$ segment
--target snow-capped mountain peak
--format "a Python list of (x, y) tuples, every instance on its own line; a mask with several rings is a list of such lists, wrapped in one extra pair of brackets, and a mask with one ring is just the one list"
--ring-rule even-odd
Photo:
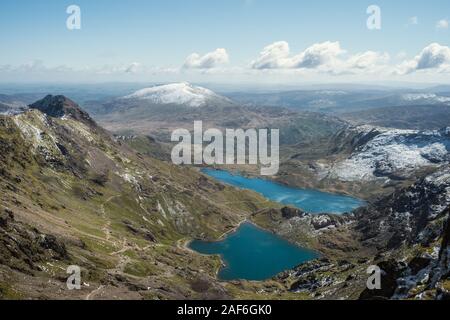
[(210, 105), (227, 103), (228, 104), (232, 102), (228, 99), (219, 95), (208, 89), (190, 84), (186, 82), (175, 83), (151, 87), (142, 89), (122, 98), (128, 100), (133, 99), (150, 101), (159, 104), (172, 104), (183, 105), (195, 108), (196, 107), (202, 107), (206, 105)]

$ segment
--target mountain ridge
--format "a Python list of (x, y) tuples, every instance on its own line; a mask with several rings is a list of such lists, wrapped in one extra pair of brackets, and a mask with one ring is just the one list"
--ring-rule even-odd
[(29, 108), (38, 110), (48, 115), (49, 116), (57, 118), (70, 117), (81, 122), (86, 123), (90, 125), (96, 125), (94, 120), (90, 117), (88, 113), (83, 110), (80, 106), (73, 101), (66, 97), (62, 95), (52, 96), (54, 95), (48, 95), (42, 99), (37, 101), (29, 106)]

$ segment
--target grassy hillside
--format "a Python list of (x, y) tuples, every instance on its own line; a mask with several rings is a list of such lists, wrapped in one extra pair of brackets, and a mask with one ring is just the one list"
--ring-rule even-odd
[[(51, 118), (35, 110), (17, 116), (0, 118), (1, 155), (0, 186), (2, 191), (1, 212), (4, 225), (2, 240), (9, 244), (12, 237), (18, 242), (6, 249), (0, 270), (1, 295), (5, 297), (62, 298), (66, 295), (73, 298), (111, 297), (118, 294), (123, 298), (180, 298), (228, 295), (214, 278), (219, 262), (217, 258), (202, 257), (182, 248), (182, 244), (186, 238), (202, 238), (215, 239), (254, 212), (273, 205), (255, 194), (240, 191), (217, 184), (192, 169), (179, 167), (139, 154), (119, 141), (115, 141), (99, 127), (91, 126), (69, 118)], [(65, 291), (65, 268), (73, 264), (82, 266), (84, 287), (81, 291)], [(190, 287), (200, 276), (212, 288), (198, 293)], [(50, 244), (38, 239), (53, 238)], [(10, 254), (16, 259), (7, 259)], [(62, 255), (58, 247), (64, 248)]]

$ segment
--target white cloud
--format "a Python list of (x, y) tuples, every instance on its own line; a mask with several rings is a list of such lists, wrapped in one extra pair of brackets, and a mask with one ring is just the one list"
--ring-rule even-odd
[(142, 67), (142, 65), (141, 64), (137, 62), (135, 62), (131, 63), (127, 68), (126, 66), (125, 73), (135, 73), (139, 71)]
[(414, 59), (405, 61), (397, 67), (397, 73), (402, 74), (406, 74), (411, 73), (416, 71), (433, 69), (439, 72), (445, 72), (449, 69), (450, 63), (450, 48), (447, 46), (443, 46), (437, 43), (433, 43), (423, 49)]
[(51, 67), (46, 66), (42, 60), (35, 60), (19, 65), (15, 66), (9, 65), (0, 65), (0, 72), (7, 73), (35, 74), (52, 73), (61, 73), (70, 72), (74, 70), (68, 66), (62, 65)]
[(367, 51), (362, 53), (356, 54), (350, 57), (344, 64), (346, 69), (355, 71), (358, 70), (370, 71), (378, 69), (385, 66), (388, 62), (390, 58), (389, 54), (385, 53), (381, 53), (372, 51)]
[(441, 30), (450, 28), (449, 27), (449, 21), (445, 19), (441, 19), (443, 20), (439, 20), (436, 24), (436, 29)]
[(279, 41), (281, 42), (276, 42), (264, 48), (257, 59), (252, 62), (252, 68), (257, 69), (274, 69), (283, 68), (289, 66), (293, 64), (290, 60), (291, 58), (289, 57), (290, 53), (289, 44), (284, 41)]
[(339, 42), (333, 42), (329, 41), (315, 44), (308, 47), (296, 54), (291, 52), (289, 45), (285, 40), (271, 44), (265, 47), (251, 64), (238, 66), (225, 65), (229, 59), (225, 49), (219, 49), (201, 56), (197, 54), (189, 56), (182, 68), (169, 66), (167, 67), (151, 66), (138, 62), (103, 65), (93, 65), (80, 68), (61, 65), (49, 66), (38, 60), (20, 65), (0, 65), (0, 80), (23, 79), (33, 80), (46, 79), (61, 79), (65, 80), (84, 79), (138, 79), (162, 81), (161, 79), (199, 81), (218, 79), (224, 80), (239, 79), (263, 81), (270, 78), (271, 81), (300, 81), (300, 79), (316, 79), (327, 80), (330, 75), (348, 80), (361, 79), (391, 79), (397, 76), (402, 77), (426, 79), (435, 81), (438, 77), (445, 79), (450, 72), (450, 47), (436, 43), (432, 43), (415, 56), (403, 52), (393, 55), (393, 62), (387, 53), (372, 51), (364, 51), (357, 53), (351, 53), (342, 48)]
[(316, 68), (325, 65), (333, 66), (336, 63), (338, 58), (341, 54), (345, 53), (345, 51), (341, 49), (339, 42), (328, 42), (323, 43), (315, 44), (308, 48), (298, 56), (299, 59), (293, 67), (300, 68)]
[(335, 74), (344, 74), (364, 72), (369, 73), (377, 70), (389, 60), (389, 54), (368, 51), (344, 57), (346, 51), (342, 49), (339, 42), (331, 42), (329, 41), (312, 45), (297, 55), (291, 55), (289, 44), (284, 41), (280, 41), (265, 47), (261, 52), (258, 58), (251, 63), (251, 67), (258, 70), (273, 69), (278, 69), (315, 70)]
[(397, 53), (396, 58), (400, 60), (407, 58), (408, 54), (404, 51), (401, 51)]
[(229, 61), (229, 56), (226, 50), (222, 48), (219, 48), (214, 51), (206, 54), (202, 56), (198, 53), (194, 53), (188, 56), (185, 61), (183, 68), (192, 69), (208, 69), (215, 68), (228, 63)]
[(138, 75), (145, 76), (152, 75), (159, 76), (179, 74), (179, 68), (167, 68), (147, 66), (143, 64), (136, 62), (129, 64), (113, 64), (86, 66), (86, 67), (76, 69), (64, 65), (54, 66), (49, 66), (40, 60), (35, 60), (24, 64), (15, 66), (9, 65), (0, 65), (0, 74), (4, 77), (15, 77), (31, 79), (30, 77), (62, 77), (67, 80), (73, 78), (83, 77), (92, 78), (99, 76), (112, 77), (123, 77), (125, 73), (131, 76)]
[(279, 41), (265, 47), (261, 52), (258, 58), (251, 63), (252, 69), (281, 69), (285, 68), (298, 69), (313, 69), (322, 66), (332, 64), (336, 61), (337, 57), (345, 52), (345, 51), (341, 49), (339, 42), (328, 42), (330, 41), (312, 45), (297, 55), (291, 55), (289, 45), (286, 41)]

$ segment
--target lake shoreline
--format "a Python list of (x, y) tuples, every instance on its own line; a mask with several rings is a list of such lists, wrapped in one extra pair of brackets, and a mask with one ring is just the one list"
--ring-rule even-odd
[[(191, 239), (187, 238), (189, 239), (181, 239), (177, 241), (177, 247), (183, 250), (185, 250), (191, 253), (203, 256), (211, 257), (210, 256), (218, 256), (221, 262), (221, 266), (215, 271), (215, 278), (220, 281), (227, 282), (229, 281), (227, 281), (221, 280), (219, 277), (219, 273), (222, 268), (226, 267), (226, 264), (224, 258), (219, 254), (212, 255), (210, 254), (204, 254), (196, 251), (190, 248), (190, 244), (194, 241), (197, 240), (204, 241), (206, 240), (195, 239)], [(237, 231), (242, 224), (248, 222), (252, 223), (246, 218), (238, 223), (236, 226), (225, 232), (216, 239), (218, 240), (209, 241), (212, 242), (219, 242), (223, 240), (229, 235)]]
[(271, 180), (262, 178), (250, 177), (234, 172), (212, 168), (202, 168), (202, 173), (220, 183), (242, 190), (248, 190), (257, 193), (269, 201), (276, 202), (282, 205), (294, 207), (308, 213), (315, 214), (327, 214), (340, 215), (351, 212), (368, 204), (365, 200), (355, 197), (322, 191), (314, 189), (307, 189), (287, 186)]
[[(226, 237), (238, 231), (241, 226), (246, 223), (250, 224), (261, 231), (268, 233), (279, 239), (287, 242), (291, 245), (296, 247), (310, 252), (317, 256), (310, 261), (320, 258), (324, 255), (321, 252), (315, 249), (305, 246), (299, 244), (293, 241), (278, 234), (273, 230), (267, 229), (259, 225), (255, 222), (247, 218), (238, 223), (236, 226), (225, 232), (219, 237), (215, 240), (211, 240), (193, 239), (187, 238), (181, 239), (177, 241), (177, 247), (181, 249), (185, 250), (193, 254), (202, 256), (207, 257), (219, 257), (221, 264), (214, 272), (214, 277), (219, 281), (223, 283), (229, 283), (237, 280), (230, 280), (220, 279), (219, 274), (222, 269), (228, 267), (225, 258), (220, 254), (208, 254), (199, 252), (191, 248), (190, 245), (193, 241), (201, 241), (211, 243), (217, 243), (222, 241), (226, 239)], [(262, 282), (266, 281), (270, 278), (263, 280), (253, 280), (241, 279), (237, 281)], [(279, 274), (286, 271), (291, 269), (289, 269), (276, 273)], [(300, 265), (307, 262), (307, 261), (298, 264)]]
[(312, 186), (298, 185), (290, 183), (286, 181), (281, 181), (276, 179), (277, 176), (262, 176), (255, 171), (245, 168), (242, 170), (235, 167), (230, 168), (226, 166), (203, 166), (199, 167), (196, 167), (198, 171), (207, 175), (207, 174), (203, 172), (205, 170), (226, 171), (233, 175), (239, 175), (251, 179), (260, 179), (275, 183), (286, 187), (293, 188), (308, 190), (316, 190), (321, 192), (333, 194), (346, 197), (350, 197), (360, 199), (367, 203), (370, 201), (370, 197), (367, 197), (366, 195), (353, 192), (350, 190), (342, 190), (335, 188), (330, 187)]
[[(322, 255), (314, 249), (301, 246), (269, 230), (267, 230), (252, 221), (245, 219), (236, 227), (226, 232), (222, 236), (222, 240), (211, 241), (197, 240), (185, 241), (185, 246), (190, 250), (200, 255), (209, 257), (215, 256), (220, 259), (221, 265), (215, 271), (215, 277), (220, 281), (226, 283), (233, 281), (240, 281), (261, 282), (266, 281), (285, 271), (290, 270), (304, 263), (318, 258)], [(240, 232), (235, 236), (231, 236), (234, 232)], [(196, 241), (195, 246), (191, 246), (192, 241)]]

